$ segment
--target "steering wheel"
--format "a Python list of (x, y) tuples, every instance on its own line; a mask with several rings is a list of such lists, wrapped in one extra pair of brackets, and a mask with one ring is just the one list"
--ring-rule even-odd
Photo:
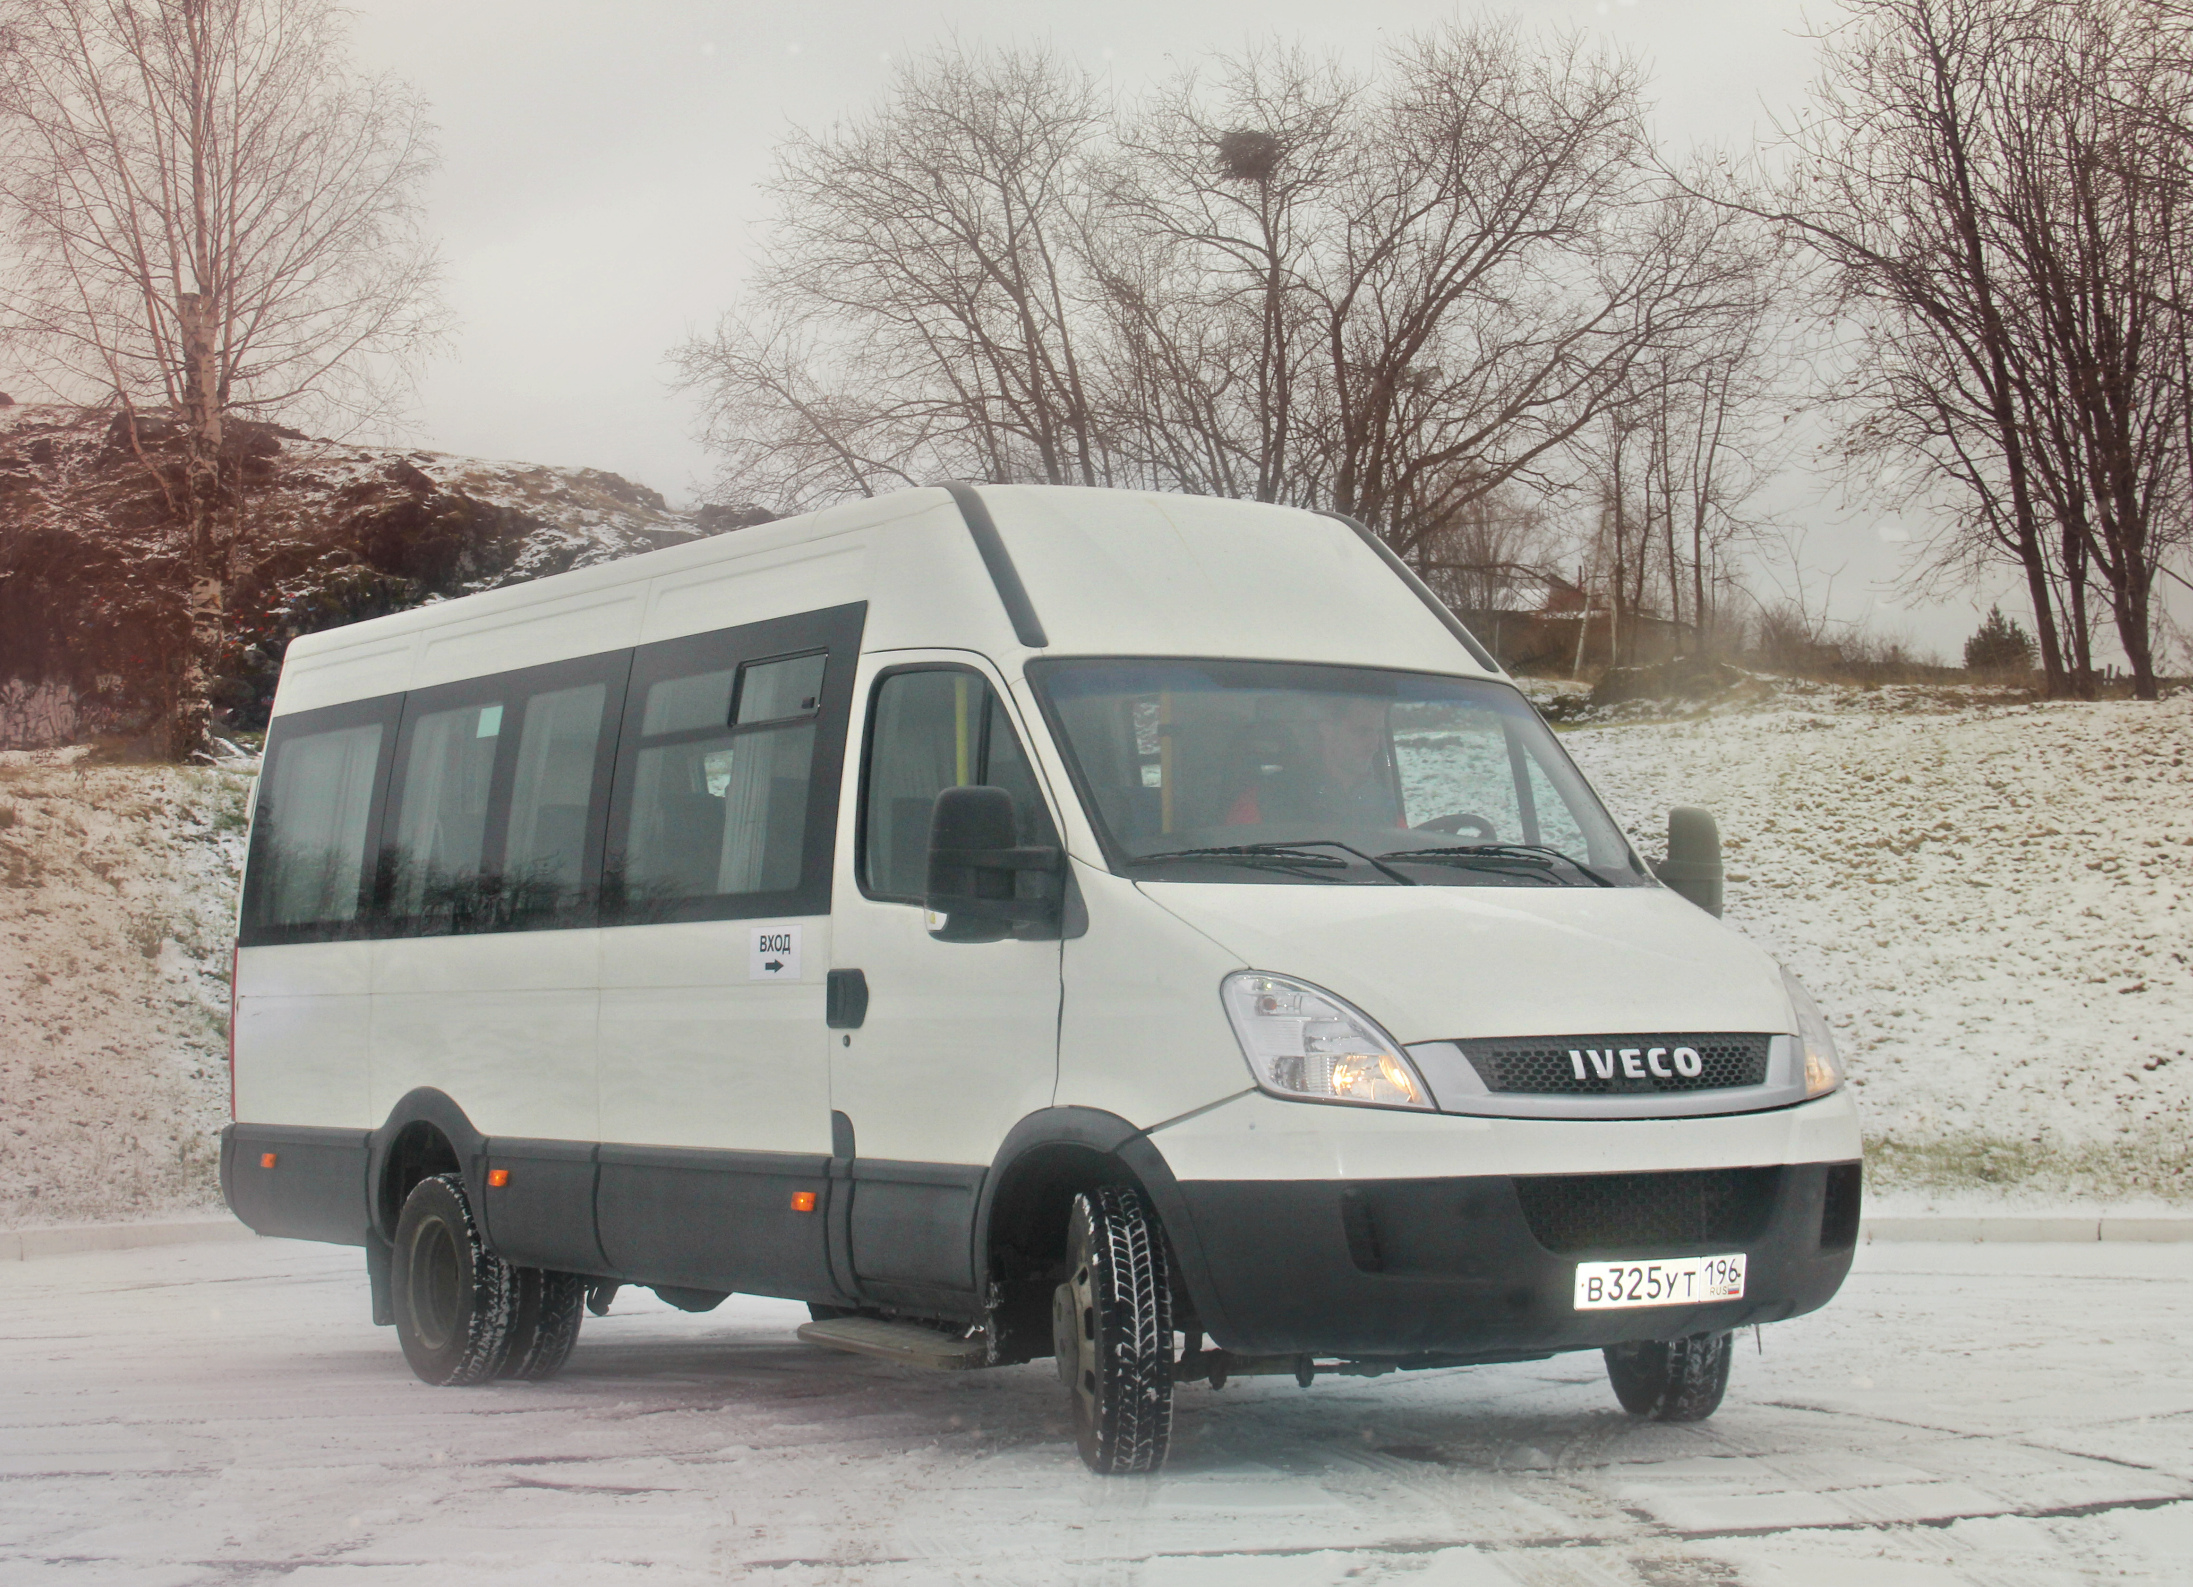
[(1440, 816), (1419, 824), (1415, 830), (1457, 835), (1468, 827), (1480, 841), (1489, 842), (1497, 840), (1497, 829), (1490, 820), (1476, 814), (1459, 813)]

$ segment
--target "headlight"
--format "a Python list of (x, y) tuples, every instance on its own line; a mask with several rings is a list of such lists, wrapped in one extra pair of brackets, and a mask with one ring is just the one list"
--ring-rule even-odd
[(1339, 998), (1300, 981), (1258, 972), (1236, 972), (1222, 982), (1222, 1000), (1257, 1084), (1265, 1091), (1288, 1099), (1430, 1109), (1431, 1093), (1411, 1062), (1375, 1023)]
[(1782, 975), (1796, 1018), (1803, 1065), (1803, 1074), (1807, 1098), (1825, 1095), (1843, 1084), (1844, 1074), (1827, 1021), (1815, 1001), (1795, 976), (1783, 968)]

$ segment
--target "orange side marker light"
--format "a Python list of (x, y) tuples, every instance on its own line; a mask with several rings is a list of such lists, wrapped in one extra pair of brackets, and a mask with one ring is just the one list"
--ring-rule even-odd
[(276, 1166), (277, 1156), (276, 1152), (269, 1151), (261, 1154), (260, 1165), (262, 1169), (271, 1169)]
[(809, 1213), (815, 1210), (817, 1203), (816, 1193), (811, 1191), (800, 1191), (792, 1194), (790, 1206), (794, 1212)]
[(490, 1170), (487, 1177), (489, 1186), (493, 1188), (503, 1188), (509, 1183), (510, 1173), (509, 1169), (498, 1168)]

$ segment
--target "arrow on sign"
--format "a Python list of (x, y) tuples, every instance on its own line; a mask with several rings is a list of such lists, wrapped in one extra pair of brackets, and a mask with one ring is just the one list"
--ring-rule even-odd
[(771, 960), (764, 963), (763, 968), (773, 974), (782, 970), (784, 966), (781, 961)]

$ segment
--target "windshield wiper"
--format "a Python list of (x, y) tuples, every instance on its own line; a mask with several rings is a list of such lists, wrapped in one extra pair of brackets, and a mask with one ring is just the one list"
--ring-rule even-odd
[(1206, 860), (1218, 863), (1236, 863), (1299, 871), (1307, 869), (1348, 869), (1347, 860), (1282, 845), (1258, 844), (1192, 848), (1127, 857), (1126, 863), (1138, 865), (1177, 859)]
[(1416, 885), (1410, 878), (1381, 863), (1378, 859), (1337, 840), (1310, 840), (1289, 844), (1252, 844), (1194, 848), (1130, 857), (1129, 863), (1139, 864), (1177, 858), (1204, 859), (1296, 869), (1348, 869), (1347, 861), (1312, 851), (1321, 848), (1339, 849), (1401, 885)]
[(1388, 852), (1378, 856), (1382, 860), (1399, 860), (1423, 863), (1441, 863), (1472, 867), (1499, 868), (1526, 865), (1550, 871), (1557, 862), (1576, 871), (1598, 886), (1611, 888), (1619, 885), (1592, 868), (1576, 861), (1562, 851), (1545, 845), (1482, 843), (1476, 844)]

